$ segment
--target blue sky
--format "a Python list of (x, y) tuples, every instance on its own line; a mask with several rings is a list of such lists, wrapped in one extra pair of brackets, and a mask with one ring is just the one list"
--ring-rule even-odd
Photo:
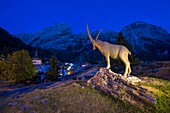
[(104, 31), (107, 30), (111, 30), (120, 31), (125, 25), (129, 25), (133, 22), (141, 20), (146, 22), (160, 26), (164, 27), (170, 33), (170, 0), (0, 0), (0, 26), (8, 31), (13, 34), (24, 32), (30, 32), (34, 33), (46, 27), (61, 23), (66, 23), (72, 27), (73, 33), (78, 33), (86, 31), (86, 23), (90, 24), (89, 25), (90, 29), (95, 30), (99, 30), (101, 27)]

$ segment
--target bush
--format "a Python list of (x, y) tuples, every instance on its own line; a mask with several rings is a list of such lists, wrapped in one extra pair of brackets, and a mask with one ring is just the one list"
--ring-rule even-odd
[(24, 50), (20, 51), (17, 51), (12, 53), (12, 55), (8, 55), (7, 60), (1, 60), (0, 63), (0, 79), (3, 80), (10, 82), (23, 82), (23, 81), (32, 79), (37, 73), (37, 71), (36, 67), (32, 64), (32, 60), (31, 57), (30, 57), (28, 52)]

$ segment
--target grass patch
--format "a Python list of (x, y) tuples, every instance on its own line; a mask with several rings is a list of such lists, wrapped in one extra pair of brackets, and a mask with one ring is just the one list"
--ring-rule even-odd
[[(109, 96), (99, 91), (88, 86), (82, 86), (78, 84), (72, 84), (70, 85), (53, 89), (37, 90), (27, 94), (22, 95), (22, 98), (16, 99), (12, 99), (12, 97), (10, 97), (3, 102), (2, 105), (4, 106), (2, 110), (2, 107), (1, 109), (4, 113), (8, 113), (13, 112), (13, 113), (22, 112), (28, 112), (33, 111), (37, 113), (49, 113), (47, 112), (54, 113), (60, 112), (65, 113), (92, 113), (115, 113), (113, 112), (119, 113), (128, 112), (126, 113), (138, 112), (142, 112), (136, 107), (128, 104), (112, 96)], [(25, 104), (31, 107), (30, 108), (26, 110), (20, 110), (20, 107), (24, 104)], [(18, 102), (18, 104), (17, 105), (12, 107), (7, 105), (11, 102)], [(45, 103), (40, 103), (43, 99), (47, 99), (49, 101)], [(40, 95), (40, 98), (34, 99), (33, 98), (38, 95)]]
[(156, 97), (156, 103), (155, 108), (156, 106), (156, 111), (154, 112), (161, 113), (159, 112), (169, 113), (170, 111), (170, 81), (166, 80), (158, 79), (159, 78), (144, 77), (144, 81), (143, 79), (141, 83), (140, 83), (142, 87), (143, 87), (153, 92)]
[[(7, 98), (4, 98), (0, 97), (0, 111), (2, 111), (2, 113), (16, 113), (20, 112), (25, 113), (33, 112), (38, 113), (154, 113), (152, 112), (160, 113), (164, 112), (165, 113), (169, 113), (170, 109), (170, 85), (169, 81), (154, 78), (146, 77), (145, 77), (140, 84), (142, 86), (153, 92), (154, 95), (156, 96), (157, 102), (155, 105), (148, 104), (142, 109), (136, 106), (131, 105), (122, 101), (115, 97), (107, 94), (101, 91), (100, 91), (88, 86), (75, 83), (53, 89), (41, 89), (25, 94), (21, 95), (21, 98), (17, 98), (15, 99), (11, 96)], [(25, 104), (28, 105), (30, 109), (21, 110), (21, 106)], [(12, 102), (17, 102), (18, 104), (14, 106), (9, 106), (8, 104)]]

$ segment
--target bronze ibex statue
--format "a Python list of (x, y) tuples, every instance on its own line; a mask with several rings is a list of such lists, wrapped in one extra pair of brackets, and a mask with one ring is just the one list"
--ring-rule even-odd
[(131, 55), (131, 53), (126, 47), (122, 45), (110, 44), (110, 43), (98, 40), (98, 38), (101, 32), (101, 29), (100, 31), (96, 37), (96, 40), (93, 39), (90, 33), (88, 26), (88, 23), (87, 26), (86, 25), (88, 36), (89, 38), (92, 43), (93, 47), (93, 50), (97, 49), (96, 48), (96, 46), (105, 57), (106, 59), (107, 65), (106, 69), (107, 67), (109, 70), (110, 66), (110, 58), (114, 59), (118, 59), (118, 58), (122, 60), (122, 61), (125, 65), (125, 71), (123, 75), (126, 77), (128, 76), (126, 75), (130, 75), (131, 71), (130, 63), (128, 57), (128, 55)]

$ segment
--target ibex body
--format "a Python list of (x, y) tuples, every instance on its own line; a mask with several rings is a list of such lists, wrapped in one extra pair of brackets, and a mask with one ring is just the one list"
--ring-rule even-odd
[(105, 57), (106, 59), (107, 65), (106, 69), (107, 67), (109, 70), (110, 66), (110, 58), (114, 59), (118, 59), (118, 58), (122, 60), (122, 61), (125, 65), (125, 70), (124, 75), (126, 78), (128, 74), (129, 75), (131, 72), (130, 61), (129, 63), (128, 55), (131, 55), (131, 53), (126, 47), (122, 45), (110, 44), (110, 43), (98, 40), (98, 38), (100, 34), (101, 30), (100, 31), (97, 36), (95, 41), (90, 34), (90, 32), (88, 28), (88, 24), (87, 26), (87, 30), (88, 36), (93, 45), (93, 50), (97, 49), (96, 48), (96, 46)]

